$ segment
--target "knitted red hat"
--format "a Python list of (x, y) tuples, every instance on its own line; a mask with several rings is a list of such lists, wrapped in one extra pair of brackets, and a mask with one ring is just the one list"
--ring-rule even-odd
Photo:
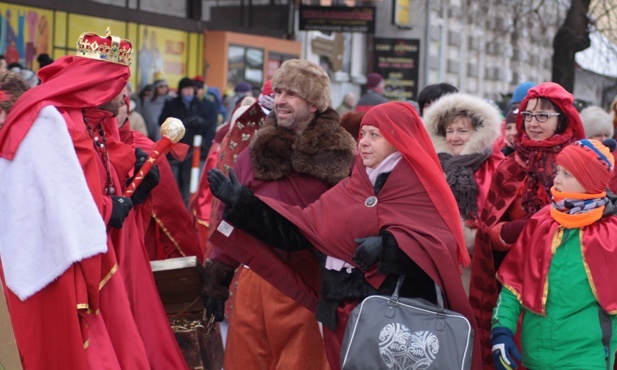
[(380, 74), (376, 73), (370, 73), (367, 78), (367, 83), (366, 85), (367, 89), (372, 89), (376, 87), (383, 79), (383, 78)]
[(264, 95), (272, 95), (274, 92), (271, 85), (272, 81), (270, 80), (268, 80), (263, 84), (261, 94)]
[(594, 140), (583, 139), (575, 142), (565, 147), (558, 155), (555, 162), (569, 171), (578, 181), (588, 193), (594, 194), (601, 193), (605, 191), (613, 173), (614, 163), (614, 158), (611, 152), (615, 150), (615, 141), (611, 139), (605, 140), (606, 145), (598, 141)]

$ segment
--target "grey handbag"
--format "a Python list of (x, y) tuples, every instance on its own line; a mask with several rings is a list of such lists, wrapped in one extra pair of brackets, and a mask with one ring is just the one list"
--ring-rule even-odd
[(469, 321), (461, 314), (445, 309), (440, 287), (435, 283), (438, 305), (419, 298), (399, 298), (399, 292), (404, 276), (400, 275), (392, 297), (376, 295), (367, 297), (352, 312), (346, 327), (341, 352), (341, 364), (343, 370), (425, 370), (466, 370), (470, 369), (473, 345), (473, 330)]

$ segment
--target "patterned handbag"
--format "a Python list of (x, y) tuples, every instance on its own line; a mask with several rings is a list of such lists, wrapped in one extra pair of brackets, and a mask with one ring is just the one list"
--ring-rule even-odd
[(461, 314), (445, 309), (440, 287), (435, 283), (437, 295), (437, 305), (420, 298), (400, 298), (398, 293), (405, 276), (400, 275), (392, 297), (376, 295), (367, 297), (352, 311), (345, 332), (341, 352), (342, 370), (425, 370), (469, 370), (471, 366), (474, 333), (469, 321)]

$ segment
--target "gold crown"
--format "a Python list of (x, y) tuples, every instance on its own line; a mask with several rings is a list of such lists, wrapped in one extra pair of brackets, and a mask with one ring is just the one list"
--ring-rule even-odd
[(132, 59), (132, 46), (130, 41), (111, 35), (109, 26), (105, 32), (105, 37), (89, 32), (85, 32), (81, 34), (77, 42), (77, 47), (76, 56), (111, 62), (130, 66)]

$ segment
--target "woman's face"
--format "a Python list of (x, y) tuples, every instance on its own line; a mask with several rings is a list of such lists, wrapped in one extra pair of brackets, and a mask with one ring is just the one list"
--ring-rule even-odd
[(534, 114), (553, 114), (558, 113), (552, 108), (540, 107), (538, 103), (538, 99), (530, 99), (528, 103), (525, 111), (521, 113), (525, 119), (524, 120), (524, 124), (525, 130), (530, 139), (537, 141), (542, 141), (551, 138), (556, 132), (558, 124), (558, 115), (551, 115), (545, 122), (538, 122), (537, 118), (532, 116), (528, 116), (529, 113)]
[(468, 142), (475, 131), (473, 127), (471, 119), (468, 117), (457, 117), (446, 127), (445, 134), (446, 143), (453, 155), (460, 155), (464, 148), (466, 143)]
[(505, 140), (507, 145), (511, 147), (514, 147), (514, 138), (517, 132), (516, 125), (515, 121), (510, 123), (506, 123), (505, 128)]
[(360, 130), (360, 138), (358, 144), (358, 148), (365, 167), (374, 169), (389, 155), (397, 151), (398, 150), (384, 138), (377, 127), (369, 125), (363, 125)]

